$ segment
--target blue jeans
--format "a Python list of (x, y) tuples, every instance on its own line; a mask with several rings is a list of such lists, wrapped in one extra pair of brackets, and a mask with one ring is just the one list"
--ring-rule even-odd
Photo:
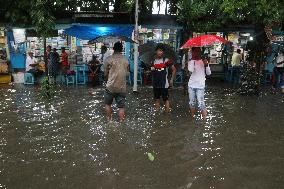
[(189, 94), (189, 104), (190, 108), (195, 108), (196, 104), (196, 100), (198, 103), (198, 108), (202, 111), (206, 109), (204, 98), (204, 95), (205, 89), (193, 88), (190, 87), (188, 90)]

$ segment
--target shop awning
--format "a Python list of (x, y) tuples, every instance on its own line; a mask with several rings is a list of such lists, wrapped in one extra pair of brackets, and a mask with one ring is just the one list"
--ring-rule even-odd
[(103, 36), (107, 36), (111, 35), (118, 36), (122, 36), (131, 37), (134, 29), (134, 26), (120, 26), (122, 25), (117, 26), (113, 25), (109, 26), (102, 26), (104, 25), (96, 26), (90, 26), (82, 25), (84, 26), (76, 25), (72, 26), (72, 27), (65, 29), (63, 33), (80, 39), (87, 40), (91, 40), (98, 37)]

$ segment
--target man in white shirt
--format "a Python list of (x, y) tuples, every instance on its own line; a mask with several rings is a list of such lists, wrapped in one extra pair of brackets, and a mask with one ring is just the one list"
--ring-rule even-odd
[(231, 59), (232, 71), (233, 72), (232, 75), (233, 75), (232, 82), (239, 83), (240, 77), (240, 69), (242, 58), (241, 50), (239, 49), (237, 49), (237, 51), (233, 53), (232, 60)]
[(31, 52), (28, 52), (28, 54), (26, 58), (26, 72), (30, 72), (29, 73), (35, 74), (37, 69), (36, 70), (37, 61), (33, 55), (33, 52), (29, 51)]
[(112, 55), (110, 51), (109, 52), (106, 46), (102, 46), (101, 49), (101, 53), (98, 58), (99, 62), (100, 60), (101, 66), (100, 70), (101, 70), (103, 73), (105, 69), (104, 68), (104, 63), (107, 58)]
[[(276, 58), (276, 67), (274, 69), (274, 75), (275, 77), (273, 85), (275, 88), (279, 87), (284, 88), (284, 49), (282, 49), (282, 50)], [(280, 76), (280, 81), (279, 79)]]
[(210, 75), (211, 73), (208, 60), (204, 59), (203, 61), (201, 58), (201, 49), (198, 47), (193, 47), (192, 50), (192, 59), (189, 63), (188, 65), (188, 69), (191, 74), (190, 78), (188, 83), (189, 101), (190, 110), (192, 117), (195, 117), (196, 111), (196, 100), (198, 103), (198, 108), (200, 109), (202, 118), (205, 119), (207, 115), (207, 112), (204, 100), (205, 86), (206, 75)]

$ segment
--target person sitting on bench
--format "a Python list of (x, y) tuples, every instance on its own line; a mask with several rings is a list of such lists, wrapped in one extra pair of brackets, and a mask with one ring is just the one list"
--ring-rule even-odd
[(33, 52), (29, 51), (26, 59), (26, 72), (33, 74), (34, 77), (36, 77), (42, 74), (42, 71), (38, 69), (38, 65), (39, 65), (37, 62), (37, 61), (33, 55)]

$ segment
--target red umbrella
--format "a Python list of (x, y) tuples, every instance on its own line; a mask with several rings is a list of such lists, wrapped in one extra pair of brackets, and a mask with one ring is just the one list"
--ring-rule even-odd
[(192, 38), (185, 43), (181, 48), (182, 49), (194, 47), (200, 47), (207, 46), (215, 44), (222, 43), (226, 42), (226, 39), (223, 38), (216, 35), (202, 35)]

